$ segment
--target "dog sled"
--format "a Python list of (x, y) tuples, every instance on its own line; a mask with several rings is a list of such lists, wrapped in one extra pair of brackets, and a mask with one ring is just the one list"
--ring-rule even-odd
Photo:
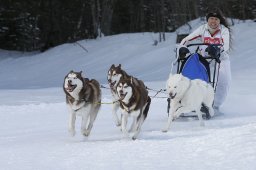
[[(219, 44), (197, 43), (195, 44), (189, 44), (188, 46), (180, 48), (178, 52), (176, 48), (176, 59), (172, 66), (173, 67), (175, 62), (176, 64), (177, 62), (177, 69), (176, 73), (181, 74), (186, 77), (192, 80), (195, 79), (200, 79), (206, 82), (211, 84), (214, 89), (215, 92), (218, 79), (220, 60), (220, 56), (221, 52), (220, 47), (223, 45)], [(207, 108), (202, 104), (201, 111), (203, 113), (203, 118), (206, 119), (210, 119), (211, 117)], [(204, 57), (200, 54), (199, 49), (201, 46), (205, 46), (205, 50), (209, 55), (206, 57)], [(196, 116), (192, 111), (192, 113), (186, 114), (181, 115), (180, 117), (187, 118), (191, 117), (193, 118), (197, 118), (197, 114)], [(167, 109), (168, 116), (169, 116), (170, 104), (170, 98), (167, 99), (168, 104)], [(193, 47), (197, 47), (196, 48), (194, 53), (190, 53), (190, 49)]]

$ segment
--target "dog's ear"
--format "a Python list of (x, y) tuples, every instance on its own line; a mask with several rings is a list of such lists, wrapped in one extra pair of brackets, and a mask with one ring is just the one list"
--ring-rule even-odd
[(169, 75), (169, 77), (170, 79), (173, 75), (171, 72)]
[(78, 72), (78, 74), (81, 78), (82, 76), (82, 71)]
[(121, 64), (120, 64), (118, 66), (121, 70)]
[(168, 92), (169, 86), (169, 81), (167, 79), (166, 85), (165, 85)]
[(133, 84), (133, 80), (134, 81), (132, 76), (130, 79), (130, 83)]
[(73, 73), (75, 71), (72, 70), (68, 73)]
[(134, 85), (138, 86), (138, 82), (137, 79), (131, 76), (130, 80), (132, 81), (130, 81), (132, 85)]

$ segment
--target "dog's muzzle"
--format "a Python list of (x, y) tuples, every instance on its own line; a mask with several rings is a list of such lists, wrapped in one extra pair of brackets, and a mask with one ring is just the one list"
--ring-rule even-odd
[(109, 81), (110, 88), (113, 88), (116, 83), (116, 81), (113, 82)]
[(176, 92), (173, 96), (173, 93), (169, 93), (170, 98), (173, 99), (174, 99), (177, 93)]
[(71, 81), (68, 81), (67, 88), (65, 88), (68, 92), (72, 92), (77, 86), (78, 85), (73, 85)]
[(124, 91), (120, 90), (119, 93), (120, 100), (122, 100), (126, 97), (127, 93), (128, 92), (124, 93), (122, 92)]

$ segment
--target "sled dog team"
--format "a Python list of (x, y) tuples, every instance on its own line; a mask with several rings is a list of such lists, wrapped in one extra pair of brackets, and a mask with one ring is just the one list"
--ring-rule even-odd
[[(136, 139), (141, 129), (141, 127), (147, 116), (151, 102), (151, 98), (148, 94), (148, 90), (142, 81), (128, 74), (122, 69), (120, 64), (116, 67), (113, 63), (108, 72), (107, 78), (113, 98), (113, 104), (112, 113), (116, 126), (121, 127), (121, 131), (125, 136), (134, 140)], [(65, 76), (64, 81), (63, 88), (66, 95), (66, 103), (68, 107), (69, 113), (68, 131), (73, 137), (75, 134), (75, 122), (77, 116), (81, 116), (82, 120), (81, 127), (81, 132), (85, 137), (89, 136), (95, 120), (99, 111), (101, 104), (101, 91), (99, 82), (94, 79), (88, 80), (90, 79), (82, 77), (82, 72), (77, 72), (71, 71)], [(171, 99), (171, 112), (168, 118), (167, 122), (162, 130), (163, 132), (167, 132), (172, 121), (179, 117), (183, 113), (187, 113), (195, 111), (197, 115), (201, 126), (205, 126), (202, 117), (201, 106), (204, 105), (208, 110), (210, 115), (213, 116), (214, 112), (212, 107), (214, 98), (214, 91), (211, 85), (199, 79), (191, 80), (179, 74), (170, 75), (166, 84), (168, 94)], [(129, 129), (127, 126), (129, 117), (134, 118)], [(118, 116), (117, 112), (120, 108), (121, 112), (121, 116)]]

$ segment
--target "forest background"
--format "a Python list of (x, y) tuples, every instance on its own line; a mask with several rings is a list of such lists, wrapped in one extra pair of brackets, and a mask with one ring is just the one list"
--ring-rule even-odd
[(65, 43), (69, 43), (76, 42), (83, 39), (94, 39), (98, 37), (123, 33), (146, 32), (160, 33), (157, 42), (165, 41), (165, 32), (175, 32), (180, 26), (185, 24), (194, 19), (199, 18), (205, 21), (205, 16), (209, 7), (215, 6), (220, 8), (226, 17), (231, 18), (231, 26), (233, 24), (232, 19), (237, 19), (244, 20), (251, 19), (256, 21), (256, 0), (165, 0), (71, 0), (25, 0), (1, 0), (0, 7), (0, 49), (24, 51), (44, 51), (52, 47)]

